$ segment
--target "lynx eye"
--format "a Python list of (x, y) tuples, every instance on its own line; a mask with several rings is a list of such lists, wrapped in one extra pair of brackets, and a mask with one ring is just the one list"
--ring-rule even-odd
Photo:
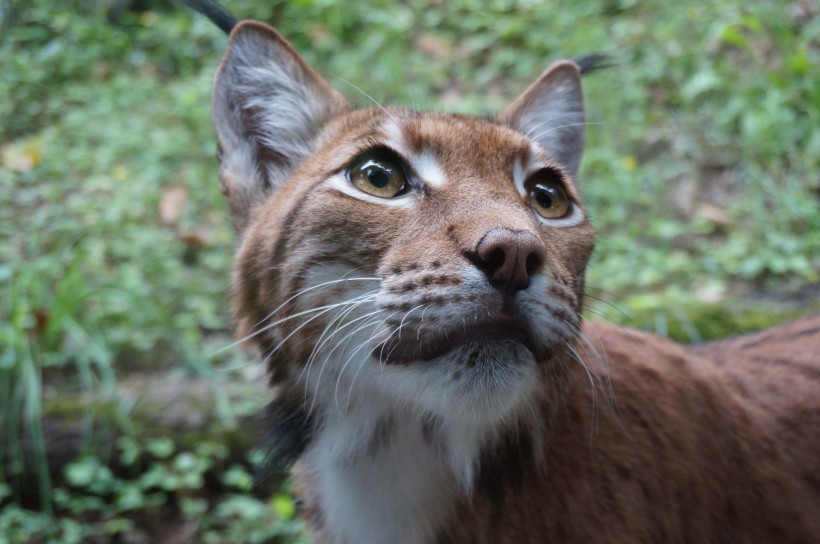
[(572, 212), (572, 203), (562, 186), (563, 175), (558, 170), (547, 169), (540, 172), (533, 177), (529, 184), (529, 198), (531, 205), (540, 216), (546, 219), (562, 219)]
[(399, 161), (388, 150), (373, 150), (363, 154), (354, 161), (348, 170), (348, 178), (353, 185), (365, 193), (382, 198), (392, 198), (404, 192), (407, 184), (405, 173)]

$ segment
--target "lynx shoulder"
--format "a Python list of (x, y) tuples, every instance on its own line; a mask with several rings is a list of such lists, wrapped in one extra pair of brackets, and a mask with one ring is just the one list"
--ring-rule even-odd
[(229, 203), (238, 240), (233, 286), (233, 309), (239, 338), (256, 349), (268, 366), (276, 392), (269, 423), (278, 462), (293, 463), (300, 494), (317, 543), (709, 542), (820, 542), (820, 316), (723, 343), (690, 348), (641, 332), (581, 321), (585, 269), (596, 239), (580, 196), (578, 171), (584, 140), (584, 110), (578, 66), (569, 60), (555, 63), (493, 120), (391, 107), (353, 109), (276, 31), (259, 22), (240, 22), (234, 28), (214, 85), (213, 112), (221, 154), (220, 183)]

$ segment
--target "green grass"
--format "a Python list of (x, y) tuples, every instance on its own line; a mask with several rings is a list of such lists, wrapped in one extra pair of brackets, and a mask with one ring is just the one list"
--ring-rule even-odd
[[(215, 141), (209, 114), (210, 82), (227, 39), (204, 18), (155, 0), (142, 10), (112, 12), (113, 0), (63, 2), (0, 0), (0, 314), (0, 430), (4, 436), (0, 469), (0, 542), (80, 541), (95, 533), (101, 540), (134, 530), (134, 521), (161, 510), (194, 524), (213, 541), (262, 541), (277, 533), (293, 534), (287, 498), (269, 501), (233, 496), (243, 485), (220, 483), (216, 496), (208, 491), (231, 470), (214, 453), (179, 444), (165, 457), (150, 448), (151, 429), (135, 424), (136, 412), (123, 398), (123, 385), (132, 375), (191, 376), (209, 385), (219, 419), (228, 427), (263, 403), (265, 394), (235, 397), (225, 392), (250, 369), (237, 353), (216, 351), (228, 343), (227, 289), (233, 244), (226, 207), (216, 185)], [(358, 87), (377, 100), (420, 108), (484, 114), (496, 111), (555, 59), (595, 52), (611, 53), (616, 66), (585, 79), (590, 128), (580, 183), (600, 242), (589, 272), (590, 314), (692, 340), (708, 339), (751, 330), (818, 307), (800, 290), (817, 283), (820, 266), (820, 82), (811, 68), (820, 65), (820, 20), (774, 0), (683, 2), (596, 0), (571, 4), (476, 0), (345, 3), (316, 0), (283, 1), (237, 0), (228, 3), (235, 15), (273, 22), (333, 84), (361, 106), (371, 103)], [(63, 470), (49, 471), (43, 440), (42, 415), (55, 415), (67, 395), (104, 404), (114, 433), (121, 441), (101, 447), (99, 417), (89, 410), (80, 427), (86, 454)], [(173, 474), (181, 462), (193, 463), (203, 480), (168, 479), (168, 489), (150, 482), (151, 470)], [(251, 469), (251, 460), (240, 458), (233, 474)], [(119, 459), (130, 446), (140, 462)]]

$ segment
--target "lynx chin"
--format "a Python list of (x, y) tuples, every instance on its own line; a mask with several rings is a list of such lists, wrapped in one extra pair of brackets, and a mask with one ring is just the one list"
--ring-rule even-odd
[(690, 348), (647, 333), (582, 321), (584, 273), (596, 239), (580, 195), (587, 180), (577, 179), (586, 127), (579, 66), (574, 61), (557, 61), (494, 118), (428, 113), (396, 107), (354, 108), (305, 62), (279, 33), (262, 23), (218, 21), (231, 30), (229, 46), (216, 75), (212, 104), (221, 160), (220, 185), (229, 203), (238, 243), (233, 279), (233, 310), (238, 337), (267, 363), (275, 396), (268, 410), (272, 461), (292, 465), (303, 510), (316, 542), (337, 544), (514, 543), (820, 543), (820, 315), (744, 337)]

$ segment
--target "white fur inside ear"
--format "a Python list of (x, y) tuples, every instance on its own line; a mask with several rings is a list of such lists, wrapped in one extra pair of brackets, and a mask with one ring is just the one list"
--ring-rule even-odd
[(213, 115), (223, 154), (223, 165), (233, 173), (244, 192), (253, 194), (283, 182), (313, 150), (318, 133), (330, 117), (345, 105), (344, 99), (318, 76), (299, 56), (287, 42), (272, 29), (260, 23), (246, 22), (240, 24), (232, 34), (228, 50), (216, 77), (213, 99)]
[(554, 64), (520, 96), (499, 114), (499, 121), (506, 123), (538, 143), (548, 156), (556, 161), (575, 179), (583, 150), (585, 119), (580, 74), (576, 65), (568, 60)]

